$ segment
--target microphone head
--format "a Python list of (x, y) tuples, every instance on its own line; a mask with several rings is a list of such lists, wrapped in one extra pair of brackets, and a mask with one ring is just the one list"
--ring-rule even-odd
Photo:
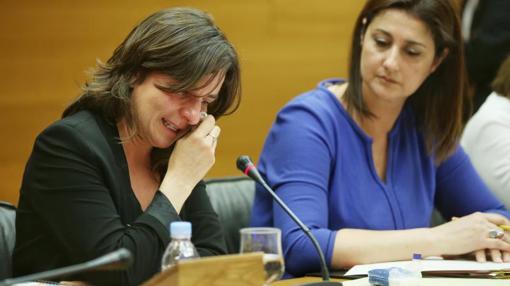
[(242, 155), (240, 156), (239, 156), (236, 162), (237, 168), (244, 173), (247, 167), (251, 165), (253, 165), (253, 163), (250, 157), (246, 155)]

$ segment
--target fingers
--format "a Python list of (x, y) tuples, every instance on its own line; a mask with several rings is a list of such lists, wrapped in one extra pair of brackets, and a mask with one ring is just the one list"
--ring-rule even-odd
[(209, 144), (211, 144), (214, 149), (216, 148), (217, 144), (218, 138), (221, 132), (221, 130), (219, 126), (215, 126), (206, 136), (206, 139)]
[(220, 134), (221, 130), (219, 126), (215, 125), (215, 118), (211, 115), (207, 115), (204, 112), (202, 116), (203, 120), (202, 121), (193, 132), (193, 136), (195, 136), (198, 138), (205, 138), (205, 143), (211, 146), (215, 149), (217, 145), (217, 141)]
[(496, 225), (506, 225), (510, 223), (508, 219), (501, 215), (496, 213), (483, 213), (483, 216), (490, 222)]
[(467, 239), (473, 238), (471, 246), (473, 247), (471, 251), (474, 254), (477, 261), (482, 262), (489, 260), (496, 262), (510, 261), (510, 232), (504, 232), (499, 226), (508, 224), (506, 218), (498, 214), (492, 213), (482, 213), (478, 212), (467, 216), (456, 219), (453, 219), (451, 223), (456, 224), (458, 234), (465, 234)]
[(499, 214), (495, 213), (485, 213), (477, 212), (465, 217), (472, 217), (474, 220), (471, 226), (475, 227), (484, 240), (489, 241), (499, 240), (510, 244), (510, 235), (503, 230), (500, 226), (505, 226), (508, 220), (503, 216)]
[(500, 251), (496, 249), (492, 249), (490, 250), (490, 254), (491, 256), (493, 261), (496, 262), (501, 263), (502, 261), (502, 255)]
[(210, 135), (214, 137), (218, 138), (221, 132), (221, 131), (220, 127), (216, 125), (209, 133), (208, 135)]
[[(510, 252), (510, 245), (507, 241), (503, 239), (493, 238), (487, 238), (486, 241), (486, 246), (483, 248), (490, 249), (494, 249)], [(507, 236), (506, 234), (504, 237), (504, 239), (506, 235)]]
[[(493, 261), (499, 263), (506, 262), (510, 262), (510, 252), (503, 251), (491, 249), (492, 250), (489, 250), (491, 257)], [(478, 262), (478, 259), (477, 260)]]
[(479, 251), (475, 251), (475, 257), (477, 262), (486, 262), (486, 259), (485, 250), (477, 250)]
[(510, 252), (503, 252), (503, 262), (510, 262)]
[(498, 238), (494, 237), (490, 237), (490, 232), (499, 228), (495, 225), (492, 225), (493, 228), (489, 231), (487, 233), (483, 238), (484, 242), (484, 249), (486, 250), (481, 250), (475, 251), (475, 257), (478, 262), (486, 262), (487, 259), (485, 254), (490, 255), (492, 261), (497, 263), (506, 262), (510, 262), (510, 249), (509, 236), (506, 232), (503, 237)]
[(510, 232), (506, 231), (505, 230), (503, 237), (500, 239), (502, 240), (509, 244), (510, 244)]
[(504, 262), (510, 262), (510, 252), (502, 251), (494, 249), (489, 249), (491, 250), (481, 250), (475, 251), (475, 255), (476, 261), (481, 262), (487, 262), (486, 251), (488, 255), (489, 254), (490, 254), (492, 261), (499, 263)]
[(215, 137), (215, 139), (213, 143), (213, 147), (215, 150), (217, 145), (218, 139), (219, 135), (220, 137), (221, 130), (219, 126), (215, 126), (211, 132), (210, 131), (210, 135)]
[(199, 137), (204, 136), (207, 144), (208, 143), (209, 144), (215, 149), (217, 145), (217, 141), (219, 136), (221, 132), (221, 130), (219, 126), (215, 125), (215, 118), (211, 115), (205, 115), (205, 117), (202, 122), (197, 128), (195, 131), (195, 135)]
[(197, 127), (194, 131), (193, 133), (197, 135), (198, 137), (202, 137), (208, 135), (215, 126), (215, 120), (214, 116), (210, 115), (207, 115)]

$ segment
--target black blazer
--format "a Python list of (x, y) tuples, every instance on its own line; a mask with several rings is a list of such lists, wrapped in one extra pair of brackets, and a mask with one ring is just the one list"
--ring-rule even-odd
[(165, 196), (159, 192), (144, 213), (131, 188), (127, 163), (119, 138), (116, 126), (108, 122), (100, 116), (87, 111), (82, 111), (54, 123), (38, 136), (24, 174), (16, 220), (17, 239), (13, 259), (13, 269), (15, 276), (23, 275), (83, 262), (97, 257), (121, 247), (128, 248), (134, 254), (135, 264), (126, 271), (88, 273), (81, 276), (64, 278), (88, 281), (96, 285), (139, 285), (159, 271), (163, 252), (170, 240), (168, 226), (171, 221), (184, 220), (191, 221), (193, 229), (192, 240), (201, 256), (205, 256), (226, 253), (226, 247), (217, 216), (211, 205), (203, 182), (197, 184), (179, 215)]
[(471, 82), (475, 87), (474, 112), (484, 102), (486, 98), (491, 92), (490, 84), (494, 78), (501, 63), (510, 53), (510, 0), (480, 0), (474, 15), (471, 25), (470, 40), (465, 44), (466, 56), (466, 63), (469, 77)]
[(15, 229), (14, 225), (15, 219), (15, 207), (8, 203), (0, 201), (0, 262), (0, 280), (12, 277), (11, 260), (12, 252), (14, 247), (15, 241)]

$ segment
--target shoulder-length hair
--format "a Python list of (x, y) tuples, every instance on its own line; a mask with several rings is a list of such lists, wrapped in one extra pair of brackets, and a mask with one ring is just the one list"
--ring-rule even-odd
[(370, 22), (380, 11), (388, 9), (398, 9), (406, 12), (420, 20), (427, 26), (431, 33), (435, 44), (435, 58), (442, 57), (444, 50), (448, 52), (440, 65), (422, 84), (410, 97), (409, 101), (416, 115), (418, 127), (424, 135), (427, 151), (435, 156), (435, 160), (439, 163), (447, 158), (455, 149), (462, 131), (462, 116), (464, 100), (464, 87), (466, 83), (464, 61), (464, 54), (459, 20), (454, 8), (449, 0), (368, 0), (356, 21), (352, 38), (349, 74), (349, 84), (344, 96), (349, 111), (355, 111), (363, 117), (370, 117), (374, 116), (363, 101), (362, 92), (362, 80), (360, 68), (361, 54), (361, 40)]
[[(142, 82), (150, 72), (161, 72), (170, 76), (177, 81), (171, 88), (176, 92), (197, 88), (197, 84), (204, 76), (220, 74), (226, 76), (217, 99), (208, 106), (208, 112), (217, 118), (235, 111), (240, 103), (240, 68), (237, 54), (234, 48), (220, 29), (214, 24), (212, 19), (205, 13), (199, 10), (188, 8), (172, 8), (159, 11), (151, 15), (136, 26), (116, 49), (106, 63), (97, 62), (97, 66), (92, 72), (91, 79), (83, 85), (81, 95), (64, 110), (62, 117), (69, 116), (81, 110), (89, 110), (102, 116), (113, 124), (125, 118), (129, 131), (129, 137), (137, 136), (136, 119), (131, 106), (131, 96), (133, 84)], [(168, 158), (171, 152), (171, 148), (160, 150), (155, 148), (152, 153), (152, 165), (154, 170), (161, 175), (166, 170)]]

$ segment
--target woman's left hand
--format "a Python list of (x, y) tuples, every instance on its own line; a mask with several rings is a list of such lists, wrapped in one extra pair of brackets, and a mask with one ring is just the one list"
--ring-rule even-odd
[(441, 247), (443, 252), (442, 255), (462, 255), (472, 253), (475, 255), (477, 261), (486, 261), (486, 251), (488, 251), (492, 260), (496, 262), (504, 261), (509, 256), (510, 250), (510, 234), (506, 233), (501, 237), (491, 237), (490, 233), (493, 231), (503, 231), (497, 226), (509, 223), (508, 219), (501, 215), (496, 213), (483, 213), (477, 212), (466, 216), (458, 218), (439, 226), (433, 228), (434, 232), (438, 235), (438, 240), (442, 241)]
[[(475, 256), (476, 261), (481, 262), (486, 262), (488, 255), (492, 261), (500, 263), (503, 262), (510, 262), (510, 252), (497, 249), (481, 249), (473, 252), (474, 258)], [(504, 235), (500, 238), (495, 239), (501, 239), (506, 242), (510, 244), (510, 232), (503, 230), (496, 226), (495, 227), (494, 231), (501, 230)], [(495, 216), (499, 220), (505, 221), (504, 224), (509, 225), (508, 219), (498, 214), (490, 214), (491, 216)]]
[[(477, 262), (486, 262), (487, 260), (487, 256), (490, 256), (492, 261), (500, 263), (501, 262), (510, 262), (510, 252), (496, 249), (480, 249), (482, 250), (478, 250), (473, 253)], [(504, 231), (504, 235), (501, 239), (508, 241), (510, 244), (510, 232), (508, 231)]]

